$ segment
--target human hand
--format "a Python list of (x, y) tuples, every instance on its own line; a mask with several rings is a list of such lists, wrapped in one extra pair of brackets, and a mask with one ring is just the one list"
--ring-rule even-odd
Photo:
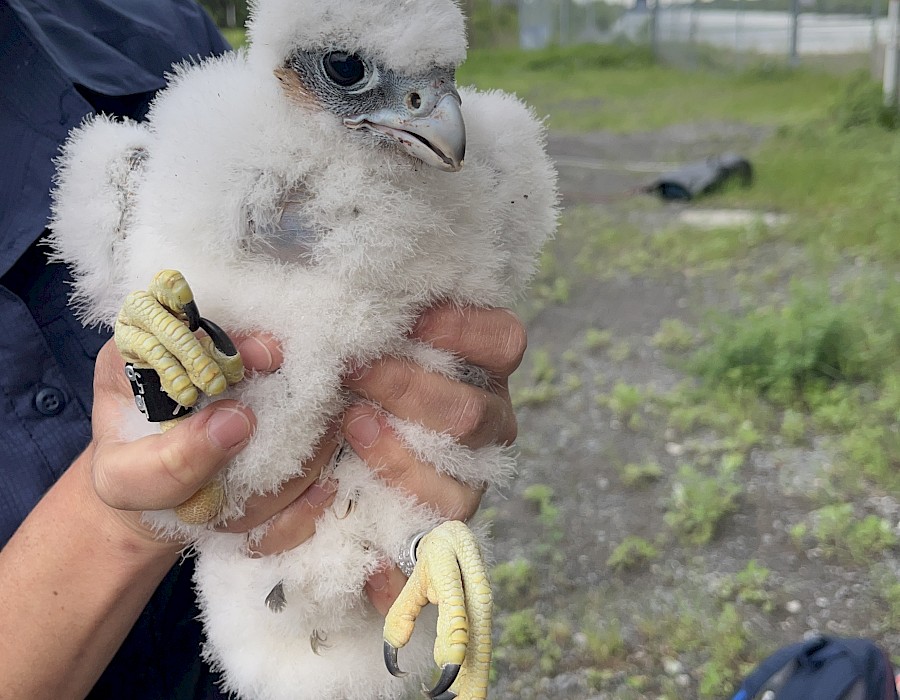
[[(245, 505), (245, 515), (216, 529), (239, 534), (269, 521), (267, 532), (249, 553), (253, 556), (272, 555), (298, 546), (314, 535), (316, 518), (335, 501), (336, 484), (318, 479), (338, 446), (338, 431), (385, 482), (412, 494), (420, 503), (429, 505), (445, 518), (465, 520), (474, 514), (480, 503), (483, 491), (460, 483), (418, 459), (391, 429), (385, 412), (455, 437), (460, 443), (476, 449), (490, 444), (509, 444), (515, 441), (517, 426), (508, 391), (508, 377), (520, 364), (527, 343), (523, 325), (511, 312), (502, 309), (460, 308), (448, 304), (433, 307), (422, 314), (411, 336), (486, 370), (492, 382), (489, 390), (446, 378), (405, 360), (386, 356), (345, 380), (347, 386), (368, 402), (350, 405), (340, 422), (325, 434), (315, 455), (303, 467), (303, 475), (286, 481), (277, 494), (253, 496)], [(124, 469), (111, 469), (103, 459), (96, 488), (106, 503), (125, 512), (174, 507), (212, 477), (245, 445), (256, 423), (251, 410), (232, 401), (217, 401), (166, 433), (137, 441), (133, 445), (152, 440), (159, 444), (147, 445), (151, 453), (162, 447), (164, 456), (144, 477)], [(271, 372), (279, 367), (283, 358), (275, 341), (264, 335), (237, 341), (247, 368)], [(385, 615), (406, 581), (397, 567), (387, 567), (370, 578), (366, 591), (376, 608)], [(207, 428), (215, 411), (226, 412), (233, 445), (211, 444)], [(116, 387), (120, 406), (123, 395), (131, 402), (130, 390), (122, 374), (120, 357), (106, 381)]]
[[(184, 501), (215, 476), (247, 444), (255, 429), (256, 421), (252, 411), (232, 400), (216, 401), (185, 419), (169, 431), (129, 441), (123, 437), (123, 415), (133, 404), (133, 395), (123, 370), (124, 362), (114, 342), (110, 341), (101, 350), (96, 361), (94, 381), (93, 436), (84, 458), (79, 460), (105, 515), (110, 515), (144, 540), (155, 542), (157, 537), (141, 522), (141, 511), (172, 508)], [(277, 342), (268, 335), (257, 334), (235, 338), (246, 368), (263, 372), (272, 371), (281, 365), (282, 357)], [(163, 543), (174, 549), (180, 543)]]
[[(315, 533), (315, 519), (335, 501), (336, 485), (329, 480), (319, 481), (322, 469), (328, 464), (338, 444), (338, 429), (363, 460), (375, 470), (384, 481), (407, 492), (448, 519), (466, 519), (475, 514), (483, 492), (460, 483), (416, 458), (388, 425), (386, 411), (406, 420), (415, 420), (436, 431), (453, 435), (459, 442), (475, 449), (492, 443), (509, 444), (516, 438), (516, 422), (508, 393), (508, 377), (521, 361), (526, 342), (524, 327), (513, 314), (503, 309), (463, 308), (441, 305), (423, 312), (411, 336), (453, 353), (490, 373), (493, 390), (482, 389), (429, 372), (414, 363), (387, 356), (345, 380), (346, 386), (369, 402), (350, 405), (339, 424), (324, 435), (316, 455), (304, 465), (303, 475), (285, 482), (277, 494), (254, 496), (247, 502), (244, 516), (217, 529), (234, 533), (244, 532), (268, 521), (270, 527), (258, 543), (252, 545), (251, 556), (273, 555), (299, 546)], [(366, 589), (377, 608), (385, 613), (406, 580), (396, 568), (377, 573)]]
[[(350, 389), (371, 403), (356, 403), (346, 410), (341, 430), (358, 455), (377, 472), (385, 482), (414, 495), (418, 501), (429, 505), (445, 518), (466, 520), (474, 514), (480, 503), (483, 491), (462, 484), (418, 459), (391, 429), (384, 411), (406, 420), (416, 421), (433, 430), (452, 435), (462, 444), (475, 448), (496, 444), (510, 444), (516, 439), (517, 425), (508, 390), (508, 378), (521, 362), (526, 346), (525, 328), (517, 317), (507, 310), (463, 307), (442, 304), (424, 312), (412, 333), (412, 337), (453, 353), (465, 361), (486, 370), (491, 380), (491, 390), (483, 389), (430, 372), (408, 361), (386, 357), (357, 372), (345, 382)], [(365, 591), (374, 605), (384, 616), (405, 585), (406, 577), (395, 566), (387, 566), (369, 579)]]

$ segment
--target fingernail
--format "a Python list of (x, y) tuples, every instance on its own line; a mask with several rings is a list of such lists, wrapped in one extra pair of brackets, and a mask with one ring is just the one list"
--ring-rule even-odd
[(207, 423), (207, 435), (210, 442), (221, 450), (228, 450), (250, 439), (252, 428), (249, 418), (241, 411), (231, 408), (220, 408), (215, 411)]
[(387, 574), (383, 571), (378, 571), (368, 579), (368, 585), (373, 591), (378, 592), (383, 590), (387, 587), (388, 581)]
[(325, 502), (337, 492), (337, 483), (329, 479), (319, 483), (315, 483), (305, 490), (302, 496), (309, 506), (314, 507), (318, 506)]
[(364, 449), (371, 448), (377, 440), (381, 431), (381, 425), (378, 419), (370, 414), (363, 414), (353, 419), (347, 426), (347, 431), (350, 437)]
[(272, 371), (276, 369), (274, 359), (269, 349), (264, 343), (254, 336), (251, 336), (241, 341), (237, 348), (243, 359), (245, 365), (254, 369), (261, 371)]

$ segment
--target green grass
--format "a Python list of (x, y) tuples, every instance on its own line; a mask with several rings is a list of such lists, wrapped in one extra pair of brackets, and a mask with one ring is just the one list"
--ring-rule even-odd
[(772, 125), (804, 122), (818, 115), (840, 88), (840, 76), (806, 70), (769, 72), (750, 69), (737, 75), (729, 72), (687, 72), (653, 64), (648, 51), (641, 47), (596, 45), (528, 52), (513, 50), (473, 50), (459, 71), (459, 82), (485, 89), (502, 89), (514, 92), (534, 107), (539, 116), (547, 115), (550, 128), (571, 131), (602, 129), (629, 132), (661, 128), (672, 124), (729, 120)]
[(220, 31), (231, 46), (236, 49), (245, 45), (247, 41), (247, 37), (246, 30), (242, 27), (238, 27), (234, 28), (220, 28)]
[[(655, 275), (687, 270), (698, 274), (725, 270), (740, 264), (747, 252), (756, 249), (773, 240), (780, 232), (761, 223), (747, 227), (743, 226), (709, 229), (693, 228), (677, 224), (652, 232), (641, 231), (626, 224), (610, 222), (600, 210), (582, 206), (564, 211), (556, 244), (559, 253), (572, 256), (577, 274), (608, 279), (624, 273)], [(651, 201), (646, 205), (651, 211), (661, 204)], [(557, 261), (550, 269), (562, 269)], [(661, 335), (663, 343), (668, 339)]]
[(710, 336), (710, 343), (696, 354), (691, 364), (695, 372), (714, 384), (726, 383), (749, 387), (777, 403), (789, 405), (805, 392), (815, 392), (838, 382), (880, 382), (886, 370), (897, 366), (896, 350), (900, 345), (900, 303), (895, 284), (883, 289), (865, 287), (848, 299), (835, 301), (825, 284), (812, 285), (795, 285), (790, 299), (780, 307), (760, 307), (738, 319), (720, 318)]
[(900, 144), (894, 132), (870, 125), (842, 131), (827, 115), (797, 126), (783, 128), (755, 155), (756, 175), (754, 187), (744, 190), (731, 190), (721, 199), (733, 205), (757, 206), (789, 212), (795, 212), (808, 219), (798, 218), (798, 228), (787, 232), (790, 238), (799, 242), (814, 241), (843, 249), (876, 245), (897, 261), (900, 245), (890, 231), (900, 220), (900, 202), (896, 189), (891, 187), (900, 150)]

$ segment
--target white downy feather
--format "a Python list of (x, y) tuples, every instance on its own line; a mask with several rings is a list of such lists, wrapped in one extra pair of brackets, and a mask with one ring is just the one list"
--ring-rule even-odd
[[(73, 133), (61, 159), (51, 241), (58, 258), (73, 266), (76, 304), (85, 321), (112, 324), (127, 291), (145, 288), (156, 272), (169, 267), (184, 272), (204, 316), (231, 330), (269, 330), (281, 337), (286, 361), (274, 375), (250, 377), (227, 394), (251, 406), (259, 419), (256, 436), (227, 469), (227, 518), (239, 515), (249, 495), (271, 492), (296, 474), (345, 400), (339, 381), (346, 368), (388, 353), (407, 355), (452, 376), (460, 363), (445, 353), (413, 344), (405, 337), (418, 311), (440, 299), (462, 304), (506, 305), (520, 295), (534, 268), (537, 251), (556, 226), (555, 174), (545, 153), (543, 127), (523, 104), (508, 94), (461, 89), (468, 138), (466, 164), (460, 173), (440, 172), (389, 148), (368, 146), (330, 113), (303, 111), (285, 95), (273, 72), (293, 46), (363, 50), (398, 68), (460, 62), (465, 50), (462, 14), (450, 0), (347, 0), (325, 4), (306, 0), (260, 0), (253, 6), (252, 49), (179, 69), (154, 104), (146, 126), (95, 118)], [(381, 658), (382, 619), (370, 608), (362, 591), (365, 580), (413, 534), (436, 525), (437, 516), (384, 483), (350, 451), (333, 469), (340, 488), (337, 505), (352, 497), (356, 505), (346, 519), (327, 512), (310, 541), (280, 556), (248, 559), (244, 537), (183, 525), (168, 511), (146, 516), (160, 531), (193, 540), (198, 556), (196, 580), (207, 637), (204, 656), (223, 671), (227, 688), (243, 698), (265, 700), (305, 698), (347, 700), (400, 697), (410, 685), (387, 674)], [(466, 482), (496, 484), (507, 481), (514, 465), (508, 450), (493, 447), (470, 451), (447, 437), (395, 419), (394, 425), (413, 450), (438, 468)], [(319, 232), (310, 260), (292, 264), (255, 248), (249, 223), (275, 220), (286, 197), (299, 188), (304, 192), (302, 217)], [(415, 641), (401, 653), (401, 666), (417, 672), (429, 670), (433, 623), (423, 618)], [(288, 605), (277, 615), (265, 607), (266, 594), (282, 580)], [(317, 631), (328, 638), (321, 656), (313, 655), (308, 638)], [(138, 169), (128, 169), (137, 151), (145, 155)]]

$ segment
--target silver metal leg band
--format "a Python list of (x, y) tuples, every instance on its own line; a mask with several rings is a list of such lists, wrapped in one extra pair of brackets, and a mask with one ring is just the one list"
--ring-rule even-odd
[(399, 553), (397, 559), (398, 566), (407, 578), (411, 576), (417, 560), (416, 553), (417, 547), (421, 539), (430, 531), (425, 531), (417, 534), (412, 537), (409, 542)]

